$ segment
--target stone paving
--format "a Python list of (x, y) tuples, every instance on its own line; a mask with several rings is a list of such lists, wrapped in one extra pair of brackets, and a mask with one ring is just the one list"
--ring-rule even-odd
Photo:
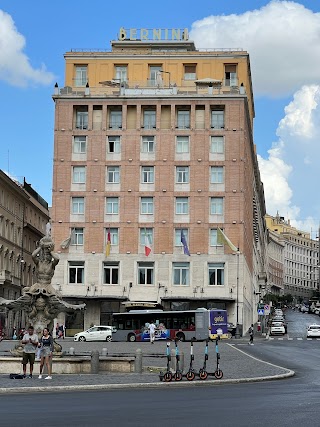
[[(118, 385), (150, 384), (160, 383), (159, 378), (159, 368), (165, 369), (166, 365), (165, 351), (166, 347), (166, 342), (156, 342), (153, 346), (149, 343), (107, 342), (90, 342), (81, 343), (75, 342), (71, 339), (59, 340), (64, 352), (69, 353), (69, 348), (73, 347), (76, 355), (89, 355), (93, 350), (97, 350), (101, 353), (103, 348), (107, 348), (108, 356), (134, 356), (137, 349), (141, 349), (143, 354), (143, 366), (144, 370), (142, 374), (133, 373), (129, 374), (114, 373), (88, 374), (75, 375), (71, 374), (65, 375), (54, 375), (52, 380), (37, 379), (40, 365), (36, 362), (33, 379), (11, 380), (8, 375), (0, 374), (0, 393), (14, 389), (18, 391), (31, 388), (52, 389), (59, 387), (65, 388), (69, 386), (75, 386), (80, 389), (87, 387), (106, 388)], [(224, 374), (223, 379), (218, 383), (225, 382), (250, 381), (259, 378), (265, 379), (276, 376), (283, 377), (294, 375), (292, 371), (262, 361), (245, 354), (247, 339), (235, 340), (223, 341), (219, 342), (219, 350), (221, 355), (220, 366)], [(194, 342), (194, 352), (195, 358), (194, 367), (197, 372), (203, 364), (205, 343), (201, 342)], [(209, 359), (207, 363), (207, 369), (210, 373), (216, 369), (215, 343), (209, 343)], [(188, 370), (190, 358), (190, 343), (183, 342), (178, 344), (180, 352), (185, 354), (184, 373)], [(0, 356), (10, 355), (9, 351), (14, 345), (15, 341), (1, 341), (0, 346)], [(174, 350), (174, 343), (171, 343), (170, 349)], [(53, 362), (53, 373), (54, 371), (54, 360)]]

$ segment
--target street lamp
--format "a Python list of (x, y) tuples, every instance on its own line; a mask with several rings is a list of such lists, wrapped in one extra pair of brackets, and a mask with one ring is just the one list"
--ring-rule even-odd
[(236, 254), (237, 258), (237, 269), (236, 288), (236, 325), (235, 338), (238, 339), (240, 338), (239, 321), (239, 260), (240, 252), (238, 247), (238, 250)]

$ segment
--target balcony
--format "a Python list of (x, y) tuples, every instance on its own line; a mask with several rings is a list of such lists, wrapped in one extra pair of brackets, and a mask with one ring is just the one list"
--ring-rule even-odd
[[(242, 96), (246, 94), (245, 87), (236, 85), (235, 79), (218, 80), (210, 79), (194, 80), (196, 81), (183, 79), (178, 83), (172, 81), (163, 83), (157, 85), (154, 80), (140, 81), (129, 81), (120, 83), (113, 80), (99, 82), (99, 86), (87, 88), (87, 93), (80, 88), (76, 87), (67, 86), (63, 88), (57, 88), (53, 97), (74, 98), (76, 97), (81, 98), (100, 97), (102, 98), (120, 96), (132, 97), (149, 96), (174, 96), (178, 95), (185, 96), (209, 96), (211, 97), (225, 95), (240, 95)], [(215, 81), (212, 86), (211, 81)]]

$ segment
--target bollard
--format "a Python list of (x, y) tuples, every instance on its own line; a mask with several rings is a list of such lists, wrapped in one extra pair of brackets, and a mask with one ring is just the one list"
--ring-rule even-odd
[(137, 349), (136, 351), (135, 362), (135, 373), (142, 373), (142, 351), (141, 349)]
[(91, 374), (98, 374), (99, 372), (99, 351), (96, 350), (91, 352)]
[(103, 348), (101, 354), (103, 357), (107, 356), (108, 353), (107, 348)]
[(69, 351), (69, 355), (74, 356), (75, 354), (75, 349), (72, 347), (70, 347)]
[[(175, 349), (172, 349), (171, 352), (171, 358), (170, 369), (174, 372), (176, 372), (176, 354)], [(182, 371), (183, 371), (184, 367), (184, 354), (183, 352), (179, 352), (179, 370)]]

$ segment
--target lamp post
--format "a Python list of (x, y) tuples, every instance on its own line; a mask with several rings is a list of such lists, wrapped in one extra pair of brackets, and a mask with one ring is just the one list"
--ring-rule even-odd
[(235, 338), (238, 339), (240, 338), (239, 321), (239, 258), (240, 254), (239, 247), (236, 256), (237, 254), (237, 269), (236, 288), (236, 325)]

